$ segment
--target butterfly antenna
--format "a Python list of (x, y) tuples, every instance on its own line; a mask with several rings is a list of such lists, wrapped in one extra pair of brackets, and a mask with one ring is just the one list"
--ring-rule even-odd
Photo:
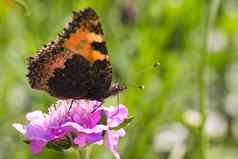
[(152, 69), (156, 69), (160, 66), (160, 62), (158, 62), (154, 63), (154, 64), (149, 66), (145, 68), (140, 71), (139, 70), (136, 74), (136, 76), (142, 75), (141, 74), (148, 71)]
[[(147, 67), (144, 69), (136, 73), (136, 77), (141, 76), (143, 73), (148, 71), (152, 69), (158, 68), (160, 66), (160, 62), (157, 62), (152, 65), (148, 67)], [(127, 86), (135, 88), (140, 90), (144, 90), (145, 88), (145, 86), (143, 85), (130, 84), (126, 84)]]
[(127, 84), (127, 86), (135, 88), (140, 90), (144, 90), (145, 88), (145, 86), (143, 85), (137, 85), (131, 84)]

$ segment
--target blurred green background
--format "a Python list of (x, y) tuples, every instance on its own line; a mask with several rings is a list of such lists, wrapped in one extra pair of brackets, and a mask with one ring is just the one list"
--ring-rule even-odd
[[(113, 80), (127, 85), (129, 89), (121, 93), (120, 103), (127, 105), (130, 113), (136, 119), (126, 128), (127, 136), (120, 141), (120, 153), (123, 159), (201, 159), (203, 149), (208, 159), (238, 159), (238, 51), (238, 0), (221, 0), (219, 5), (214, 5), (217, 10), (211, 29), (207, 30), (208, 13), (212, 10), (212, 1), (208, 0), (102, 0), (95, 1), (91, 0), (0, 0), (0, 126), (0, 159), (7, 159), (50, 158), (65, 159), (76, 158), (76, 154), (72, 150), (61, 152), (45, 149), (41, 154), (33, 156), (29, 150), (27, 145), (22, 142), (23, 137), (10, 125), (14, 122), (26, 122), (24, 115), (29, 111), (38, 110), (47, 111), (47, 107), (57, 100), (44, 92), (31, 89), (25, 76), (26, 72), (26, 59), (33, 54), (44, 44), (55, 39), (58, 33), (62, 31), (64, 25), (69, 21), (73, 10), (79, 10), (89, 6), (95, 9), (100, 16), (113, 66)], [(102, 147), (92, 146), (91, 159), (113, 159), (112, 153)], [(203, 115), (200, 111), (200, 96), (207, 96), (203, 101), (205, 105), (206, 122), (203, 122)], [(116, 104), (116, 96), (106, 100), (106, 105)], [(203, 89), (203, 81), (206, 86), (205, 94), (198, 92)], [(204, 127), (205, 141), (201, 142), (203, 126)], [(146, 89), (140, 90), (135, 86), (144, 85)], [(161, 62), (159, 67), (152, 67), (157, 62)]]

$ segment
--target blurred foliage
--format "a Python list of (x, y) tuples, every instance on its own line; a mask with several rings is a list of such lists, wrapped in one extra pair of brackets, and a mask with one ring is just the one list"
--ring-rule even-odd
[[(57, 152), (47, 149), (37, 156), (32, 156), (27, 145), (22, 142), (24, 138), (10, 125), (14, 122), (23, 122), (25, 113), (34, 110), (46, 110), (49, 105), (54, 103), (56, 99), (43, 92), (30, 89), (26, 76), (26, 59), (35, 53), (37, 49), (51, 40), (55, 39), (58, 33), (62, 31), (64, 25), (69, 21), (72, 11), (82, 9), (89, 6), (95, 9), (99, 15), (105, 34), (113, 66), (113, 80), (127, 85), (129, 89), (121, 94), (120, 102), (128, 106), (131, 115), (135, 117), (132, 123), (127, 128), (127, 136), (120, 142), (120, 153), (124, 159), (142, 158), (146, 159), (183, 158), (189, 159), (197, 157), (198, 135), (198, 127), (187, 124), (190, 120), (186, 121), (184, 115), (187, 110), (198, 111), (198, 69), (203, 40), (202, 34), (204, 21), (207, 17), (203, 9), (209, 5), (210, 1), (190, 0), (106, 0), (100, 0), (96, 1), (88, 0), (0, 0), (0, 85), (1, 89), (0, 94), (0, 159), (25, 158), (57, 158), (62, 159), (77, 158), (71, 150), (63, 152)], [(207, 134), (209, 140), (207, 155), (209, 159), (222, 159), (226, 158), (237, 159), (238, 153), (238, 109), (238, 77), (237, 73), (238, 69), (238, 1), (234, 0), (221, 1), (213, 30), (209, 33), (208, 48), (209, 54), (206, 62), (208, 66), (206, 73), (207, 95), (207, 112), (215, 112), (220, 114), (225, 124), (225, 130), (222, 135), (216, 136), (222, 126), (221, 122), (211, 124), (214, 132), (215, 136)], [(183, 150), (173, 148), (163, 151), (155, 146), (157, 141), (155, 137), (167, 126), (177, 122), (185, 128), (188, 132)], [(100, 146), (93, 146), (91, 150), (92, 158), (103, 159), (112, 158), (112, 154)], [(106, 105), (116, 104), (116, 98), (112, 97), (106, 100)], [(135, 86), (144, 85), (146, 89), (140, 90)], [(152, 67), (157, 62), (161, 62), (159, 67)]]

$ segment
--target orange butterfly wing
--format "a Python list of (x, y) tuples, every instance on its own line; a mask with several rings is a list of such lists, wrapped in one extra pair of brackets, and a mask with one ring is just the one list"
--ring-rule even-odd
[[(104, 38), (103, 31), (102, 31), (98, 16), (97, 15), (93, 9), (89, 8), (86, 9), (80, 12), (74, 12), (73, 18), (66, 29), (65, 30), (63, 34), (61, 34), (60, 42), (62, 42), (64, 47), (65, 48), (71, 51), (75, 54), (79, 54), (92, 63), (93, 63), (98, 60), (102, 60), (107, 59), (109, 58), (107, 54)], [(93, 47), (92, 43), (97, 43), (103, 47), (105, 51), (101, 53), (101, 50), (97, 50)]]
[[(44, 46), (38, 51), (36, 56), (29, 58), (28, 71), (27, 77), (32, 88), (42, 90), (49, 91), (48, 80), (54, 76), (55, 69), (61, 69), (65, 67), (65, 62), (69, 59), (71, 59), (73, 55), (78, 54), (83, 57), (91, 63), (101, 60), (101, 61), (106, 60), (110, 66), (109, 56), (107, 54), (107, 50), (106, 45), (104, 39), (103, 32), (100, 24), (99, 19), (95, 11), (90, 8), (77, 12), (73, 12), (73, 17), (71, 21), (65, 29), (63, 33), (59, 34), (59, 38), (57, 41), (53, 41), (48, 44)], [(111, 70), (111, 68), (108, 69)]]

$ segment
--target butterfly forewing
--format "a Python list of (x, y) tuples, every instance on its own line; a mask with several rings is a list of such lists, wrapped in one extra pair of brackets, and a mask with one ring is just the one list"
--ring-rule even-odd
[(90, 8), (77, 12), (73, 12), (73, 17), (71, 21), (61, 34), (59, 34), (59, 38), (55, 41), (43, 47), (36, 56), (30, 58), (28, 67), (29, 71), (28, 76), (31, 87), (37, 89), (44, 90), (58, 98), (67, 98), (92, 99), (101, 100), (121, 90), (111, 87), (112, 73), (111, 63), (110, 63), (107, 49), (99, 19), (95, 11)]

